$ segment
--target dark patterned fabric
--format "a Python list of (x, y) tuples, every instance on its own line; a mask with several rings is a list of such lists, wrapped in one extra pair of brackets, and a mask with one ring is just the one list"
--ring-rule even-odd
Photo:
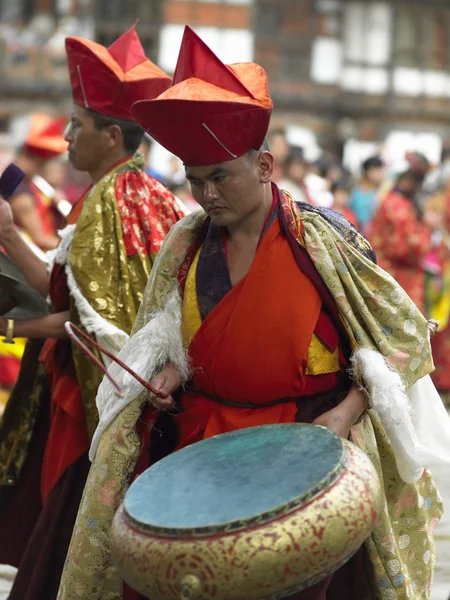
[(232, 286), (229, 273), (221, 228), (210, 222), (205, 240), (201, 249), (196, 274), (196, 284), (198, 303), (202, 320), (204, 320), (208, 315), (230, 290)]
[(307, 212), (316, 214), (323, 218), (334, 230), (340, 234), (345, 241), (356, 249), (365, 257), (376, 264), (376, 255), (369, 243), (359, 231), (342, 215), (328, 208), (316, 207), (304, 202), (296, 202), (301, 212)]

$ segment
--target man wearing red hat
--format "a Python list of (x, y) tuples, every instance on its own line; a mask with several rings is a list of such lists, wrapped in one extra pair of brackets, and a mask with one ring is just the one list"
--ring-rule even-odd
[[(273, 159), (264, 142), (272, 107), (263, 68), (253, 64), (224, 65), (191, 29), (186, 29), (172, 86), (157, 98), (135, 103), (132, 113), (145, 130), (184, 162), (194, 197), (204, 210), (185, 217), (166, 237), (150, 280), (130, 339), (118, 356), (165, 397), (161, 400), (151, 396), (149, 406), (143, 386), (114, 364), (109, 373), (126, 392), (119, 400), (109, 379), (102, 380), (97, 396), (100, 422), (91, 445), (92, 468), (79, 512), (60, 588), (59, 600), (79, 597), (83, 600), (136, 598), (137, 594), (125, 586), (123, 596), (109, 549), (108, 535), (114, 515), (132, 478), (162, 456), (205, 438), (246, 427), (275, 423), (306, 422), (326, 426), (342, 437), (349, 438), (371, 457), (386, 491), (377, 527), (360, 552), (342, 570), (291, 598), (313, 600), (376, 597), (428, 598), (433, 572), (433, 531), (442, 510), (433, 482), (424, 467), (442, 458), (436, 446), (414, 428), (408, 408), (410, 392), (423, 394), (432, 366), (427, 322), (391, 277), (377, 267), (370, 245), (344, 217), (295, 200), (272, 183)], [(441, 402), (432, 395), (426, 398), (424, 414), (413, 414), (425, 429), (430, 426), (431, 402)], [(433, 435), (444, 441), (450, 425), (448, 420), (433, 424)], [(177, 403), (175, 415), (159, 412)], [(370, 580), (365, 579), (367, 557), (372, 567)], [(159, 435), (151, 435), (151, 423)]]
[(16, 158), (16, 164), (26, 173), (26, 178), (13, 195), (10, 200), (15, 223), (31, 240), (39, 248), (44, 251), (52, 250), (58, 245), (59, 239), (56, 232), (52, 202), (37, 186), (34, 180), (35, 176), (40, 174), (46, 162), (56, 158), (67, 150), (67, 143), (63, 137), (65, 119), (54, 119), (42, 114), (33, 114), (31, 120), (29, 130), (24, 144), (21, 148)]
[(426, 283), (426, 258), (434, 249), (439, 253), (439, 248), (433, 241), (433, 231), (444, 226), (438, 213), (427, 208), (422, 210), (418, 197), (425, 178), (431, 167), (425, 156), (419, 153), (406, 153), (407, 166), (403, 171), (395, 176), (389, 189), (385, 191), (370, 227), (370, 240), (377, 254), (379, 264), (394, 276), (424, 314), (427, 314)]
[(92, 184), (73, 209), (56, 250), (48, 254), (50, 278), (46, 265), (29, 252), (13, 229), (6, 203), (0, 204), (0, 243), (25, 274), (29, 283), (45, 297), (50, 296), (52, 312), (43, 319), (16, 322), (0, 319), (0, 332), (11, 343), (16, 335), (34, 340), (28, 345), (18, 383), (12, 394), (0, 426), (0, 479), (2, 496), (0, 562), (20, 566), (10, 598), (20, 600), (50, 600), (56, 596), (60, 575), (89, 466), (87, 451), (98, 420), (95, 398), (102, 371), (71, 345), (64, 327), (66, 320), (74, 321), (112, 352), (117, 354), (128, 338), (156, 255), (166, 234), (185, 212), (170, 192), (161, 184), (144, 173), (142, 157), (136, 153), (144, 131), (132, 120), (131, 105), (137, 100), (156, 96), (169, 87), (171, 79), (147, 59), (133, 27), (107, 49), (98, 44), (79, 38), (67, 38), (66, 45), (74, 105), (70, 125), (66, 133), (70, 160), (74, 167), (89, 174)]

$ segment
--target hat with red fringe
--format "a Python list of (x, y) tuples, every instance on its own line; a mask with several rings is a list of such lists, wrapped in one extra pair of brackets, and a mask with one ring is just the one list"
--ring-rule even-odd
[(268, 91), (267, 76), (261, 67), (253, 63), (244, 63), (225, 65), (198, 36), (190, 27), (186, 25), (172, 86), (157, 98), (140, 101), (133, 105), (132, 111), (136, 121), (155, 139), (189, 166), (209, 165), (228, 161), (238, 157), (253, 149), (258, 150), (263, 143), (269, 124), (272, 108), (272, 102)]
[(63, 118), (54, 119), (46, 115), (37, 113), (32, 115), (30, 125), (23, 149), (26, 153), (34, 155), (44, 159), (51, 159), (63, 153), (67, 150), (68, 145), (63, 136), (64, 131), (67, 121)]
[(74, 103), (104, 115), (124, 120), (132, 120), (131, 107), (134, 102), (142, 99), (155, 98), (167, 89), (171, 83), (171, 78), (146, 57), (144, 50), (133, 25), (108, 48), (94, 42), (78, 37), (70, 37), (66, 39), (66, 49), (72, 94)]

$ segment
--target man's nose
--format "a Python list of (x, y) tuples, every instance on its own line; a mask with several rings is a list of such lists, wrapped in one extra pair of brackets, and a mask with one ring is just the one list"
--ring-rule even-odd
[(69, 122), (66, 127), (63, 134), (65, 141), (70, 142), (72, 138), (73, 128), (72, 124), (73, 123)]
[(209, 202), (214, 200), (218, 198), (219, 196), (217, 189), (213, 182), (208, 181), (205, 183), (204, 190), (204, 200)]

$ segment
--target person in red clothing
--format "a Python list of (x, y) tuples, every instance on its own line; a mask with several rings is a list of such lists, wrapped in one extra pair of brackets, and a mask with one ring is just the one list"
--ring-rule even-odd
[(427, 317), (439, 321), (439, 330), (432, 340), (433, 359), (436, 368), (432, 375), (432, 379), (442, 398), (449, 404), (450, 398), (450, 326), (449, 322), (450, 316), (450, 179), (440, 189), (427, 200), (426, 206), (429, 211), (433, 211), (440, 216), (442, 228), (436, 231), (433, 236), (434, 246), (424, 262), (426, 282)]
[(430, 166), (426, 158), (418, 153), (407, 154), (409, 167), (398, 176), (391, 191), (386, 193), (374, 218), (370, 229), (369, 238), (373, 248), (377, 254), (378, 264), (395, 278), (400, 285), (407, 293), (423, 314), (426, 314), (425, 279), (423, 260), (429, 253), (432, 246), (432, 233), (443, 227), (440, 215), (434, 211), (428, 210), (423, 211), (418, 202), (417, 197)]
[[(17, 188), (9, 200), (15, 224), (19, 229), (26, 240), (31, 241), (35, 246), (36, 252), (54, 249), (59, 241), (56, 231), (55, 215), (53, 202), (38, 187), (35, 182), (35, 177), (56, 157), (67, 150), (67, 144), (62, 136), (65, 125), (65, 120), (51, 118), (42, 114), (33, 114), (25, 142), (16, 157), (16, 162), (25, 174), (25, 178)], [(13, 346), (0, 344), (0, 407), (6, 400), (17, 379), (25, 346), (26, 340), (20, 338)]]
[(350, 195), (351, 187), (348, 181), (341, 179), (340, 180), (333, 182), (331, 187), (331, 191), (333, 198), (333, 203), (331, 207), (334, 211), (339, 213), (348, 219), (349, 222), (356, 227), (359, 227), (358, 221), (356, 215), (349, 207)]
[(53, 203), (37, 185), (34, 179), (36, 175), (41, 175), (47, 162), (67, 151), (67, 142), (63, 139), (63, 134), (66, 123), (65, 119), (53, 119), (43, 114), (33, 114), (31, 120), (29, 130), (24, 144), (17, 155), (16, 164), (25, 172), (26, 177), (10, 200), (13, 215), (15, 224), (43, 251), (53, 250), (59, 242), (56, 232)]
[(45, 297), (51, 296), (52, 313), (41, 319), (8, 323), (0, 316), (0, 335), (28, 337), (31, 341), (27, 347), (18, 383), (11, 396), (0, 424), (0, 527), (1, 531), (0, 562), (18, 566), (19, 570), (10, 596), (11, 600), (53, 600), (56, 596), (67, 549), (89, 467), (87, 453), (98, 418), (94, 397), (103, 372), (75, 349), (66, 335), (65, 322), (74, 321), (112, 352), (117, 353), (128, 339), (154, 259), (168, 231), (185, 213), (173, 195), (161, 184), (144, 173), (142, 156), (136, 153), (144, 131), (132, 120), (131, 105), (139, 99), (157, 96), (170, 85), (170, 78), (146, 57), (133, 27), (108, 48), (74, 36), (65, 40), (74, 103), (70, 125), (66, 132), (70, 161), (75, 168), (89, 174), (91, 184), (72, 210), (58, 246), (48, 257), (50, 277), (46, 265), (30, 252), (15, 230), (9, 204), (0, 203), (0, 242), (28, 279), (29, 284)]

